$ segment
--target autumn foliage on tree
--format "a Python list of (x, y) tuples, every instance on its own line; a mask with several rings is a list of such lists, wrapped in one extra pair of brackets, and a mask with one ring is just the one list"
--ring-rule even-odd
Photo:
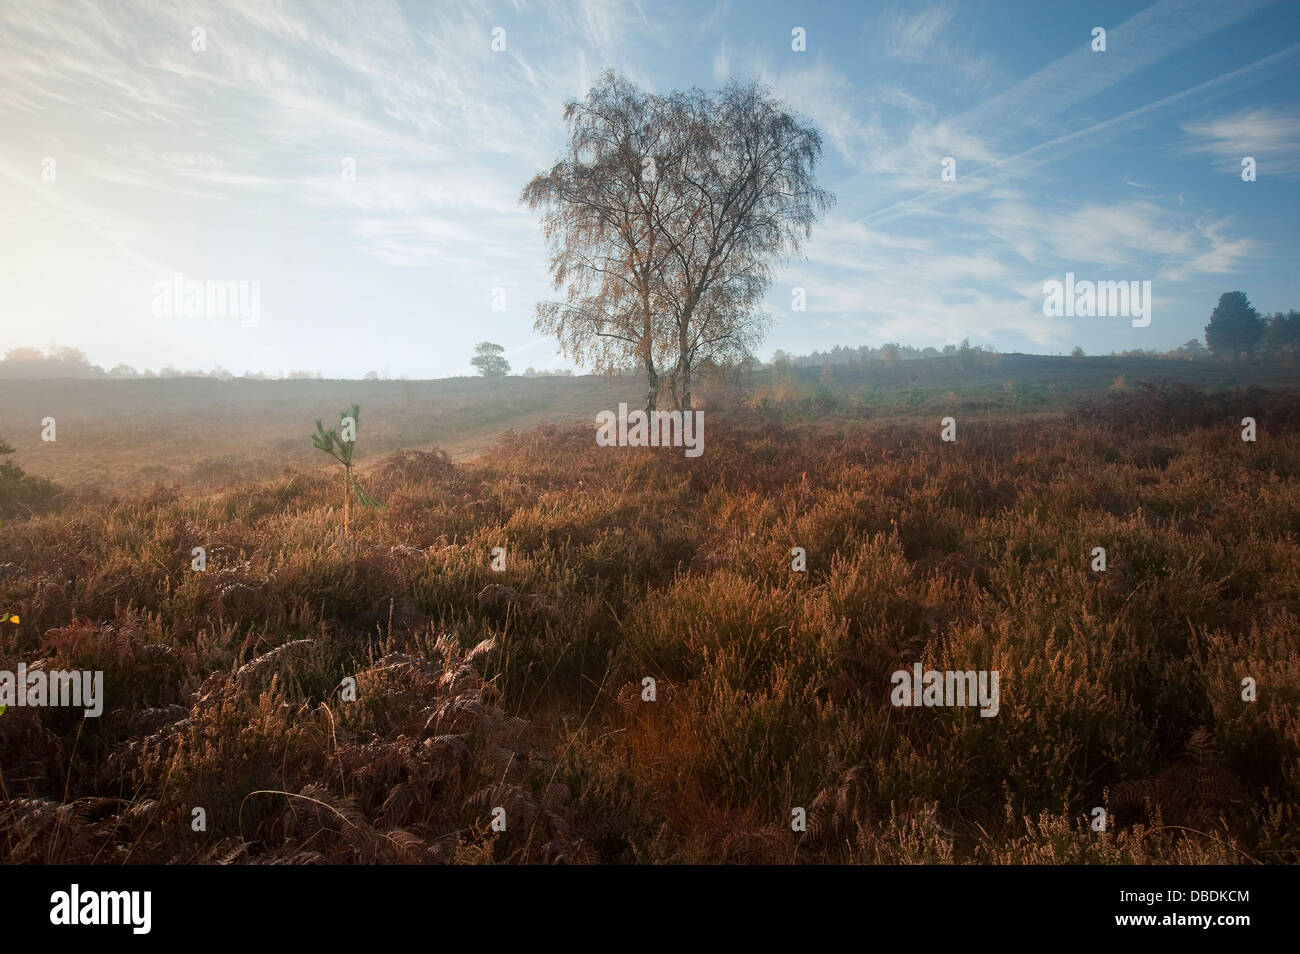
[(799, 253), (815, 219), (833, 203), (833, 196), (815, 184), (814, 169), (821, 156), (821, 137), (811, 125), (785, 111), (761, 84), (731, 82), (715, 95), (696, 89), (664, 95), (646, 94), (612, 71), (605, 73), (584, 99), (566, 104), (570, 149), (549, 171), (533, 177), (520, 198), (530, 208), (541, 211), (554, 287), (566, 297), (537, 305), (537, 330), (556, 336), (565, 354), (605, 373), (636, 365), (647, 374), (647, 411), (657, 407), (661, 376), (669, 374), (679, 407), (690, 410), (692, 378), (704, 366), (727, 367), (745, 359), (764, 334), (767, 322), (759, 307), (775, 260)]

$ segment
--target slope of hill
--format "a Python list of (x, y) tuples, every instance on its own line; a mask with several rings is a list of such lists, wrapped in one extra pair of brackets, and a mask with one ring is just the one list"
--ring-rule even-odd
[[(634, 408), (645, 400), (642, 380), (631, 377), (472, 378), (412, 381), (147, 379), (0, 381), (0, 436), (15, 448), (18, 460), (28, 472), (71, 486), (82, 483), (112, 489), (162, 482), (186, 481), (213, 486), (278, 475), (286, 468), (308, 468), (322, 464), (308, 437), (318, 416), (328, 427), (337, 422), (339, 410), (358, 402), (363, 410), (357, 457), (362, 467), (396, 450), (440, 448), (462, 461), (490, 447), (503, 432), (555, 421), (586, 420), (625, 401)], [(1064, 408), (1073, 401), (1106, 393), (1121, 375), (1129, 387), (1145, 380), (1170, 379), (1209, 389), (1233, 386), (1296, 384), (1300, 373), (1276, 364), (1232, 365), (1137, 358), (1090, 357), (1082, 359), (1012, 354), (982, 355), (965, 366), (953, 357), (902, 362), (894, 367), (837, 365), (827, 369), (760, 369), (739, 378), (751, 395), (792, 406), (801, 398), (821, 399), (821, 405), (871, 414), (917, 411), (946, 413), (957, 408)], [(41, 420), (55, 417), (57, 441), (41, 441)]]
[[(337, 425), (340, 410), (360, 403), (362, 416), (358, 439), (358, 460), (362, 466), (398, 449), (427, 449), (437, 445), (460, 460), (487, 448), (507, 429), (590, 416), (596, 409), (638, 399), (644, 393), (634, 379), (552, 377), (489, 381), (473, 378), (426, 381), (258, 380), (187, 378), (136, 380), (49, 380), (0, 383), (0, 434), (14, 447), (25, 470), (68, 485), (87, 484), (116, 489), (142, 483), (188, 481), (197, 486), (225, 486), (231, 481), (268, 478), (287, 468), (312, 468), (324, 460), (309, 440), (317, 417), (327, 428)], [(41, 441), (42, 419), (56, 418), (56, 442)]]

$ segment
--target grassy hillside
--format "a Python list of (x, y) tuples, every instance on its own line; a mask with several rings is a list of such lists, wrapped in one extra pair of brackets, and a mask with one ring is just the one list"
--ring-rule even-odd
[[(115, 491), (159, 482), (209, 488), (277, 476), (285, 470), (316, 467), (325, 459), (312, 449), (309, 436), (317, 416), (331, 427), (340, 409), (359, 402), (364, 416), (357, 457), (362, 468), (396, 450), (440, 448), (461, 461), (490, 447), (504, 431), (558, 421), (593, 420), (596, 413), (626, 400), (633, 408), (644, 402), (644, 383), (635, 376), (611, 379), (583, 376), (489, 381), (473, 378), (420, 381), (227, 381), (199, 379), (0, 381), (0, 437), (10, 442), (26, 471), (71, 486), (86, 485)], [(1105, 395), (1120, 376), (1128, 386), (1166, 379), (1210, 390), (1241, 386), (1297, 384), (1300, 373), (1275, 364), (1231, 365), (1136, 358), (1066, 358), (1026, 355), (982, 355), (967, 365), (953, 357), (863, 367), (835, 366), (829, 369), (758, 370), (736, 380), (755, 401), (780, 405), (806, 417), (834, 410), (865, 416), (910, 412), (943, 413), (965, 410), (1068, 408), (1077, 400)], [(40, 421), (50, 415), (57, 421), (57, 442), (42, 442)]]
[[(342, 534), (337, 474), (304, 469), (252, 484), (186, 483), (68, 499), (57, 512), (4, 525), (0, 601), (22, 621), (0, 629), (0, 669), (44, 658), (46, 667), (104, 669), (108, 702), (100, 720), (59, 709), (12, 709), (0, 716), (0, 844), (12, 861), (619, 862), (1298, 862), (1300, 846), (1300, 395), (1296, 391), (1136, 389), (1061, 407), (1025, 404), (996, 377), (958, 398), (863, 401), (856, 381), (825, 394), (798, 375), (772, 375), (710, 400), (704, 456), (689, 460), (678, 449), (596, 448), (590, 421), (522, 431), (467, 463), (411, 450), (372, 461), (366, 488), (384, 503)], [(1000, 710), (892, 707), (890, 674), (919, 662), (929, 669), (999, 671)], [(385, 387), (313, 383), (266, 388), (324, 412), (359, 399), (372, 453), (433, 425), (382, 423)], [(307, 429), (249, 399), (234, 420), (284, 420), (283, 441)], [(171, 466), (172, 451), (145, 428), (135, 449)], [(958, 441), (940, 441), (936, 410), (957, 416)], [(168, 407), (155, 412), (183, 435), (185, 414)], [(1239, 439), (1244, 415), (1258, 419), (1258, 442)], [(1097, 806), (1112, 812), (1104, 834), (1087, 825)], [(193, 547), (207, 548), (207, 570), (191, 569)], [(491, 569), (492, 548), (505, 547), (506, 569)], [(807, 551), (806, 571), (792, 569), (793, 547)], [(1107, 570), (1091, 569), (1097, 546), (1107, 549)], [(791, 831), (795, 809), (806, 812), (807, 831)], [(1241, 698), (1245, 677), (1258, 685), (1254, 702)], [(207, 831), (192, 829), (195, 807), (205, 810)], [(203, 423), (224, 417), (200, 401)], [(889, 396), (916, 383), (886, 381)]]
[[(316, 467), (324, 458), (311, 447), (310, 435), (319, 416), (327, 428), (337, 425), (339, 410), (359, 402), (363, 415), (357, 457), (362, 465), (395, 450), (441, 448), (459, 459), (483, 450), (509, 428), (530, 428), (541, 422), (587, 417), (622, 400), (643, 400), (645, 388), (633, 379), (555, 378), (488, 380), (470, 378), (429, 381), (227, 381), (196, 379), (0, 381), (0, 434), (14, 447), (25, 470), (68, 485), (87, 484), (115, 490), (160, 482), (184, 482), (196, 489), (220, 487), (232, 481), (273, 477), (286, 468)], [(49, 415), (56, 419), (57, 441), (42, 442), (40, 421)]]

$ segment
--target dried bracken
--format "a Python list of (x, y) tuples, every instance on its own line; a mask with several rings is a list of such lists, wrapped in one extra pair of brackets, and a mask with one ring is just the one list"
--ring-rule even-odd
[(1116, 812), (1136, 809), (1145, 813), (1157, 813), (1164, 823), (1199, 828), (1224, 824), (1224, 815), (1237, 809), (1243, 802), (1242, 786), (1226, 767), (1213, 735), (1206, 727), (1199, 727), (1192, 734), (1183, 757), (1153, 778), (1120, 782), (1111, 789), (1109, 805)]
[[(0, 668), (102, 669), (106, 704), (98, 719), (71, 708), (12, 706), (0, 715), (0, 852), (21, 862), (276, 864), (422, 863), (1223, 863), (1300, 861), (1300, 662), (1297, 657), (1300, 418), (1289, 392), (1194, 392), (1131, 381), (1124, 393), (1073, 412), (1006, 417), (961, 407), (961, 439), (943, 447), (929, 421), (815, 410), (811, 396), (753, 402), (711, 395), (708, 452), (696, 460), (646, 447), (601, 454), (587, 425), (544, 424), (461, 466), (440, 454), (404, 452), (366, 475), (385, 508), (355, 515), (347, 539), (336, 525), (337, 482), (302, 474), (235, 486), (117, 500), (89, 497), (7, 526), (0, 603), (22, 621), (0, 627)], [(1002, 704), (994, 719), (962, 707), (895, 708), (890, 673), (919, 663), (940, 670), (998, 670)], [(1238, 439), (1241, 416), (1254, 416), (1268, 439), (1251, 446)], [(207, 548), (207, 570), (191, 567), (196, 546)], [(505, 570), (492, 568), (493, 548), (507, 548)], [(1087, 824), (1105, 806), (1107, 831)]]

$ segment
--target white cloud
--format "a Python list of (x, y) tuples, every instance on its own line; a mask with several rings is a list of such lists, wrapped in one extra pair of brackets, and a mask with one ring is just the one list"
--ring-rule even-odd
[(890, 56), (915, 62), (922, 60), (939, 45), (942, 33), (952, 19), (953, 11), (949, 8), (937, 5), (931, 5), (915, 13), (897, 12), (887, 17), (882, 33), (885, 51)]
[(1202, 118), (1183, 123), (1182, 128), (1191, 141), (1184, 147), (1189, 154), (1211, 155), (1214, 166), (1222, 171), (1240, 172), (1242, 159), (1249, 156), (1256, 160), (1258, 176), (1277, 175), (1293, 176), (1300, 175), (1300, 112), (1292, 107), (1287, 109), (1271, 108), (1248, 109), (1211, 118)]
[(989, 81), (996, 71), (996, 59), (988, 54), (972, 55), (947, 37), (955, 12), (950, 6), (935, 4), (919, 10), (898, 11), (884, 16), (879, 31), (884, 52), (889, 57), (908, 63), (924, 63), (928, 66), (955, 70), (965, 82), (980, 85)]

